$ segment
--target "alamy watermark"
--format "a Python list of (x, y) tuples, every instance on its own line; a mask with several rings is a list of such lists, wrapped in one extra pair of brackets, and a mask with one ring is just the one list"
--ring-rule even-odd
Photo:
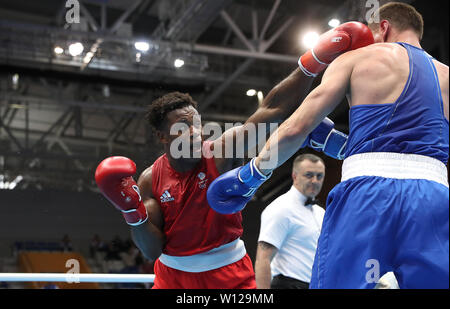
[(70, 259), (66, 261), (65, 267), (70, 269), (66, 272), (66, 282), (69, 283), (80, 283), (80, 276), (79, 278), (80, 270), (80, 264), (78, 260), (76, 259)]
[(65, 6), (68, 10), (66, 12), (65, 19), (68, 24), (79, 23), (80, 23), (80, 4), (78, 0), (67, 0), (65, 4)]
[[(66, 23), (71, 24), (77, 23), (76, 24), (80, 23), (80, 4), (79, 0), (66, 0), (65, 5), (67, 9), (65, 17)], [(104, 5), (106, 4), (108, 0), (92, 0), (98, 2)]]
[(378, 260), (376, 259), (370, 259), (366, 261), (365, 266), (365, 267), (370, 269), (366, 272), (365, 278), (366, 282), (370, 284), (371, 283), (378, 283), (380, 279), (380, 264)]
[(380, 17), (379, 12), (380, 4), (378, 0), (367, 0), (365, 6), (367, 8), (369, 8), (369, 10), (367, 10), (365, 17), (365, 21), (369, 24), (376, 23), (380, 23)]

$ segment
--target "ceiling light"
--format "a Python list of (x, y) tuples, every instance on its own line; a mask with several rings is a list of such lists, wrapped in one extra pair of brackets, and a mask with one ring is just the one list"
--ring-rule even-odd
[(59, 55), (63, 53), (64, 51), (64, 49), (58, 46), (57, 45), (54, 49), (55, 54), (58, 54)]
[(103, 95), (105, 98), (109, 98), (110, 96), (110, 87), (107, 85), (103, 85), (102, 90)]
[(258, 91), (257, 94), (258, 99), (261, 103), (263, 101), (264, 97), (264, 95), (262, 91)]
[(178, 58), (178, 60), (177, 58), (174, 62), (174, 66), (177, 68), (181, 68), (185, 64), (184, 60)]
[(85, 56), (83, 60), (84, 63), (87, 64), (91, 61), (94, 56), (94, 53), (90, 51), (91, 52), (88, 52)]
[(84, 46), (79, 42), (78, 42), (71, 44), (69, 47), (69, 51), (70, 55), (75, 56), (73, 57), (81, 55), (84, 49)]
[(11, 181), (7, 187), (5, 182), (5, 188), (10, 188), (8, 189), (13, 190), (17, 185), (18, 184), (23, 180), (23, 176), (22, 175), (18, 175), (20, 176), (17, 176), (12, 182)]
[(17, 90), (19, 86), (19, 74), (15, 73), (12, 77), (12, 86), (13, 90)]
[(150, 46), (148, 42), (142, 41), (136, 41), (134, 45), (136, 49), (142, 52), (145, 52), (149, 50)]
[(330, 27), (334, 28), (340, 25), (341, 24), (340, 20), (334, 18), (330, 20), (328, 24)]
[(249, 89), (246, 94), (246, 95), (252, 97), (250, 96), (255, 96), (257, 93), (257, 91), (253, 89)]
[(316, 44), (317, 44), (319, 39), (319, 34), (316, 32), (312, 31), (307, 33), (306, 33), (303, 38), (303, 40), (302, 42), (304, 47), (308, 49), (314, 48)]
[(14, 180), (14, 182), (18, 183), (22, 181), (23, 180), (23, 176), (22, 175), (18, 175)]

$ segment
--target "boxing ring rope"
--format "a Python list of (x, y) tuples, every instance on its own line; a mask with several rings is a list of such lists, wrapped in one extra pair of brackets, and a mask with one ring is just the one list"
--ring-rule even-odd
[(155, 275), (151, 274), (86, 274), (60, 273), (0, 273), (0, 282), (56, 282), (83, 283), (87, 282), (116, 283), (153, 283), (154, 281)]

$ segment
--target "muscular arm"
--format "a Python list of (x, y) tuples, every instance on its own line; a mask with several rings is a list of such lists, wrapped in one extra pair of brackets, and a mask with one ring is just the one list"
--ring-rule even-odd
[(165, 240), (163, 232), (163, 225), (164, 221), (160, 207), (156, 200), (153, 198), (151, 176), (151, 167), (142, 173), (138, 180), (138, 184), (144, 204), (147, 210), (149, 218), (147, 222), (138, 226), (131, 226), (131, 232), (133, 240), (144, 256), (148, 259), (152, 261), (156, 260), (161, 255)]
[(444, 107), (444, 115), (447, 120), (449, 120), (449, 67), (437, 61), (434, 61), (437, 71), (439, 79), (441, 90)]
[(307, 137), (334, 108), (344, 99), (350, 84), (350, 80), (355, 61), (355, 55), (357, 52), (350, 52), (341, 56), (333, 62), (325, 73), (321, 84), (314, 90), (310, 93), (300, 106), (278, 129), (270, 138), (256, 160), (256, 164), (260, 171), (267, 175), (274, 169), (281, 165), (297, 152)]
[(265, 98), (254, 114), (251, 115), (244, 125), (245, 126), (249, 124), (268, 123), (281, 123), (295, 111), (299, 105), (305, 98), (308, 94), (312, 85), (314, 79), (305, 75), (301, 70), (297, 68), (286, 78), (271, 90)]
[(255, 265), (256, 284), (258, 289), (269, 289), (271, 282), (271, 269), (270, 264), (273, 258), (278, 251), (276, 247), (268, 243), (263, 241), (259, 241), (258, 244)]
[[(264, 133), (264, 143), (267, 139), (265, 138), (270, 132), (270, 124), (274, 123), (278, 124), (283, 122), (286, 118), (294, 112), (309, 92), (314, 79), (305, 75), (300, 69), (295, 69), (290, 75), (271, 90), (255, 112), (249, 118), (243, 126), (237, 127), (227, 131), (217, 140), (213, 144), (213, 148), (222, 147), (222, 154), (221, 158), (216, 158), (216, 165), (221, 173), (222, 173), (232, 168), (232, 162), (231, 158), (224, 158), (225, 143), (233, 140), (234, 150), (234, 154), (238, 151), (245, 153), (256, 147), (260, 138), (259, 134)], [(256, 130), (257, 135), (248, 137), (248, 132), (252, 132), (252, 127), (257, 128), (259, 123), (266, 124), (266, 129), (263, 133)], [(242, 149), (236, 149), (236, 145), (244, 148)]]

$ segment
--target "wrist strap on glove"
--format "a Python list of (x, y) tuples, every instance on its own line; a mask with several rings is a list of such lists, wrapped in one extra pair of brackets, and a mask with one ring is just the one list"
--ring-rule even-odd
[(240, 181), (250, 187), (249, 192), (242, 196), (252, 196), (254, 193), (266, 180), (270, 178), (273, 173), (273, 171), (267, 176), (260, 172), (258, 168), (256, 167), (255, 162), (256, 158), (253, 158), (248, 164), (241, 168), (238, 174), (238, 177)]
[[(137, 226), (142, 224), (146, 222), (148, 218), (148, 215), (147, 210), (143, 202), (140, 194), (139, 187), (136, 185), (131, 185), (132, 189), (138, 194), (139, 198), (138, 205), (137, 203), (137, 208), (133, 209), (124, 210), (120, 209), (127, 224), (131, 226)], [(131, 201), (131, 197), (126, 197), (126, 201)], [(123, 191), (121, 194), (124, 195)]]

